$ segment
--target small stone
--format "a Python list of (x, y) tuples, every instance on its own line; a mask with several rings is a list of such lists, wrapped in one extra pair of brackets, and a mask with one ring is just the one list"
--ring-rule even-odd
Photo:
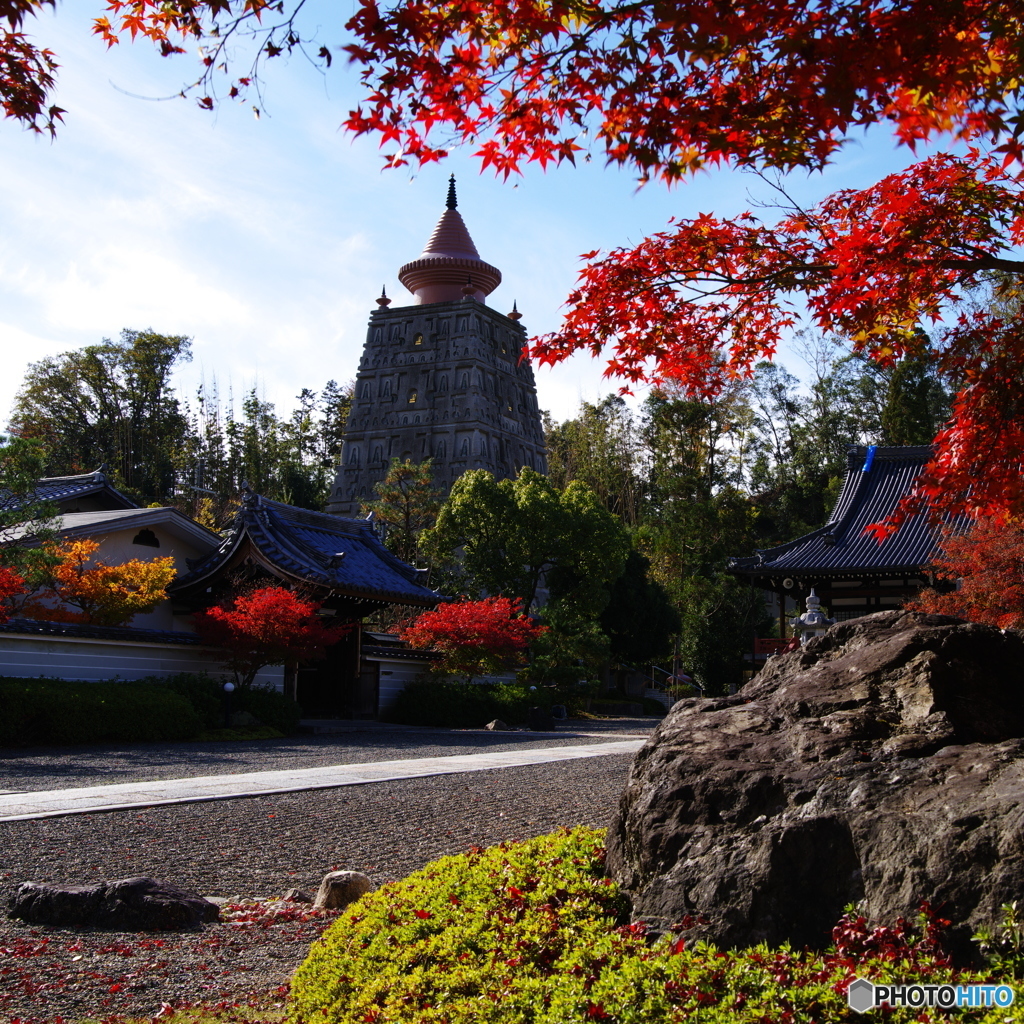
[(511, 726), (499, 719), (494, 719), (485, 726), (486, 729), (490, 731), (512, 731)]
[(372, 883), (368, 876), (360, 872), (352, 871), (334, 871), (325, 875), (313, 903), (314, 907), (320, 909), (342, 909), (372, 890)]
[(314, 896), (303, 890), (296, 888), (291, 888), (287, 890), (282, 898), (284, 901), (304, 903), (314, 903)]

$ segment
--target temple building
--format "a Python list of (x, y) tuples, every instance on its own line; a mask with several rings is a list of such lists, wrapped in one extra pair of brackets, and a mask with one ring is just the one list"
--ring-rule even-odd
[(420, 256), (399, 269), (399, 281), (415, 296), (413, 304), (394, 307), (383, 292), (371, 316), (341, 457), (327, 511), (345, 516), (359, 515), (361, 502), (374, 499), (373, 484), (384, 478), (392, 458), (419, 462), (432, 457), (436, 487), (445, 492), (468, 469), (486, 469), (499, 478), (515, 477), (524, 466), (546, 473), (545, 445), (531, 364), (521, 357), (527, 336), (516, 307), (506, 316), (487, 306), (486, 298), (501, 282), (501, 271), (482, 260), (457, 208), (455, 182), (451, 177), (446, 207)]
[(780, 636), (784, 636), (788, 613), (800, 613), (811, 590), (837, 621), (898, 607), (931, 582), (927, 568), (936, 549), (940, 526), (923, 513), (909, 516), (896, 531), (880, 542), (864, 529), (871, 524), (887, 520), (902, 498), (911, 494), (916, 480), (932, 456), (931, 446), (877, 447), (851, 446), (848, 450), (846, 476), (835, 507), (826, 525), (787, 543), (730, 560), (726, 570), (774, 596), (774, 607), (780, 618)]

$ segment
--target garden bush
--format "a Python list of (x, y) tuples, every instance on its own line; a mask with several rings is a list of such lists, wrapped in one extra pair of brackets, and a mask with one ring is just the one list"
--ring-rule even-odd
[(641, 699), (645, 716), (651, 716), (664, 717), (667, 713), (667, 708), (662, 702), (653, 698), (645, 697)]
[(550, 694), (542, 688), (531, 690), (529, 686), (517, 683), (503, 684), (474, 684), (470, 683), (426, 680), (407, 685), (388, 714), (389, 720), (400, 724), (458, 728), (480, 728), (496, 717), (511, 725), (526, 724), (530, 708), (537, 706), (547, 709), (550, 703)]
[[(247, 688), (237, 688), (232, 695), (232, 710), (237, 711), (247, 711), (273, 730), (285, 735), (297, 732), (302, 710), (294, 701), (279, 692), (259, 687)], [(223, 681), (201, 673), (181, 673), (175, 676), (146, 680), (156, 684), (161, 684), (186, 697), (201, 716), (206, 730), (220, 730), (224, 724)]]
[[(0, 677), (0, 747), (36, 745), (65, 745), (116, 742), (163, 742), (193, 740), (224, 725), (221, 682), (203, 674), (185, 673), (169, 677), (152, 677), (135, 681), (87, 682), (40, 678), (33, 679)], [(234, 692), (232, 709), (248, 711), (267, 727), (263, 735), (274, 736), (297, 731), (300, 708), (281, 693), (257, 689)], [(251, 731), (237, 737), (254, 738)], [(235, 734), (225, 734), (222, 738), (236, 738)]]
[[(850, 912), (835, 930), (837, 945), (825, 953), (756, 947), (725, 952), (700, 941), (690, 949), (673, 934), (649, 944), (642, 926), (625, 924), (626, 902), (612, 881), (603, 876), (602, 832), (578, 829), (438, 860), (400, 882), (387, 885), (347, 908), (316, 944), (293, 978), (288, 1017), (290, 1024), (590, 1024), (663, 1024), (686, 1021), (708, 1024), (820, 1024), (863, 1019), (848, 1008), (844, 989), (854, 977), (924, 983), (992, 983), (992, 974), (955, 971), (935, 944), (935, 924), (918, 939), (902, 925), (870, 931), (862, 919)], [(938, 1010), (898, 1008), (883, 1015), (890, 1024), (949, 1020)], [(1010, 1017), (1006, 1009), (956, 1012), (956, 1020), (1003, 1024)]]
[(185, 697), (167, 688), (139, 683), (113, 682), (75, 682), (53, 679), (0, 678), (0, 705), (4, 712), (0, 719), (0, 746), (21, 746), (35, 744), (72, 744), (114, 742), (144, 742), (186, 740), (196, 737), (203, 727), (202, 717)]

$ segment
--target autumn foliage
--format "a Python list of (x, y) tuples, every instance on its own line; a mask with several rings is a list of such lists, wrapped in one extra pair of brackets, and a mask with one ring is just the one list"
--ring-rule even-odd
[[(711, 396), (731, 377), (747, 375), (799, 321), (845, 337), (853, 349), (886, 366), (906, 355), (931, 361), (955, 396), (952, 420), (936, 437), (935, 457), (897, 518), (925, 505), (980, 516), (1024, 513), (1023, 325), (1019, 317), (972, 309), (964, 300), (992, 271), (1010, 275), (1003, 298), (1015, 300), (1024, 266), (1016, 250), (1024, 240), (1024, 117), (1019, 108), (1024, 77), (1024, 20), (1011, 0), (826, 0), (807, 5), (778, 0), (710, 4), (703, 0), (620, 4), (593, 0), (405, 0), (387, 5), (362, 0), (347, 26), (355, 40), (344, 48), (361, 75), (365, 97), (344, 123), (352, 134), (379, 137), (388, 166), (440, 160), (452, 145), (471, 145), (483, 165), (506, 177), (531, 162), (545, 165), (595, 156), (636, 171), (641, 181), (673, 183), (716, 164), (770, 172), (822, 168), (872, 125), (906, 147), (949, 138), (958, 151), (930, 156), (864, 190), (841, 190), (809, 210), (798, 207), (779, 186), (779, 216), (699, 217), (675, 222), (635, 246), (588, 254), (561, 330), (535, 341), (531, 353), (542, 362), (556, 363), (581, 350), (606, 358), (609, 372), (631, 381), (676, 380), (691, 397)], [(109, 0), (94, 29), (110, 45), (126, 37), (150, 39), (165, 55), (196, 49), (201, 71), (192, 87), (201, 107), (214, 108), (218, 75), (232, 98), (242, 98), (265, 60), (297, 49), (329, 66), (330, 50), (309, 51), (296, 22), (304, 3), (257, 0)], [(46, 54), (22, 52), (21, 21), (49, 0), (17, 0), (9, 16), (7, 113), (36, 128), (54, 125), (44, 99), (52, 83)], [(231, 45), (246, 39), (257, 53), (241, 78), (231, 68)]]
[(45, 546), (55, 562), (47, 571), (48, 581), (25, 601), (19, 613), (33, 619), (108, 626), (125, 625), (136, 615), (150, 611), (166, 598), (166, 589), (176, 575), (173, 557), (157, 558), (149, 561), (131, 560), (118, 565), (108, 565), (92, 558), (100, 545), (95, 541), (85, 539)]
[(240, 685), (249, 687), (262, 667), (296, 661), (315, 660), (325, 657), (326, 648), (336, 643), (352, 629), (350, 623), (328, 626), (318, 614), (320, 604), (303, 600), (285, 588), (273, 586), (262, 588), (238, 597), (227, 607), (215, 606), (194, 616), (197, 631), (205, 642), (225, 650), (224, 662), (233, 670)]
[(470, 680), (475, 676), (498, 671), (510, 663), (518, 660), (530, 644), (547, 629), (521, 614), (521, 600), (496, 596), (477, 601), (463, 601), (440, 605), (437, 609), (423, 613), (398, 635), (414, 648), (432, 648), (442, 654), (441, 668), (443, 672), (464, 675)]
[(10, 617), (9, 599), (24, 592), (24, 581), (22, 577), (10, 568), (0, 565), (0, 623), (6, 622)]
[(1024, 629), (1024, 530), (1017, 524), (990, 518), (974, 522), (967, 530), (945, 532), (940, 552), (929, 568), (939, 579), (956, 583), (956, 590), (946, 591), (931, 588), (924, 590), (907, 607), (913, 610), (949, 615), (1002, 628)]

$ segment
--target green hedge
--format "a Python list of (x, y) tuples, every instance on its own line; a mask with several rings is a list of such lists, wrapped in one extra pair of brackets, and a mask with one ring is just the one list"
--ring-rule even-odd
[[(761, 947), (723, 952), (702, 942), (689, 949), (672, 935), (649, 944), (641, 926), (624, 925), (626, 904), (613, 882), (603, 876), (602, 832), (579, 829), (438, 860), (402, 881), (385, 886), (347, 908), (316, 944), (293, 978), (287, 1019), (292, 1024), (587, 1024), (597, 1021), (612, 1024), (818, 1024), (864, 1020), (846, 1005), (845, 985), (855, 976), (884, 980), (969, 983), (989, 981), (993, 975), (953, 971), (926, 942), (909, 942), (895, 929), (879, 945), (861, 941), (862, 919), (843, 919), (853, 938), (840, 949), (822, 953)], [(939, 1011), (899, 1008), (883, 1016), (889, 1023), (948, 1020)], [(1009, 1018), (1006, 1010), (957, 1012), (957, 1020), (995, 1024)]]
[[(291, 734), (297, 731), (302, 709), (294, 702), (279, 692), (256, 687), (249, 689), (237, 689), (232, 693), (232, 711), (247, 711), (267, 726), (282, 734)], [(203, 674), (183, 673), (163, 679), (154, 679), (146, 681), (165, 685), (173, 691), (186, 697), (201, 716), (206, 730), (217, 730), (224, 726), (224, 711), (222, 681)]]
[(546, 709), (551, 700), (543, 688), (532, 690), (525, 684), (475, 684), (429, 680), (411, 683), (402, 691), (387, 717), (391, 721), (402, 724), (456, 728), (479, 728), (497, 718), (512, 726), (526, 724), (530, 708), (537, 706)]
[[(171, 677), (134, 681), (82, 682), (40, 678), (34, 679), (0, 677), (0, 747), (125, 742), (158, 742), (192, 740), (224, 725), (220, 682), (204, 675), (182, 674)], [(273, 691), (235, 691), (233, 709), (248, 711), (277, 734), (295, 732), (301, 711), (292, 701)]]
[(187, 699), (165, 687), (117, 682), (82, 683), (59, 680), (0, 678), (0, 746), (188, 740), (196, 737), (203, 728), (203, 719)]

